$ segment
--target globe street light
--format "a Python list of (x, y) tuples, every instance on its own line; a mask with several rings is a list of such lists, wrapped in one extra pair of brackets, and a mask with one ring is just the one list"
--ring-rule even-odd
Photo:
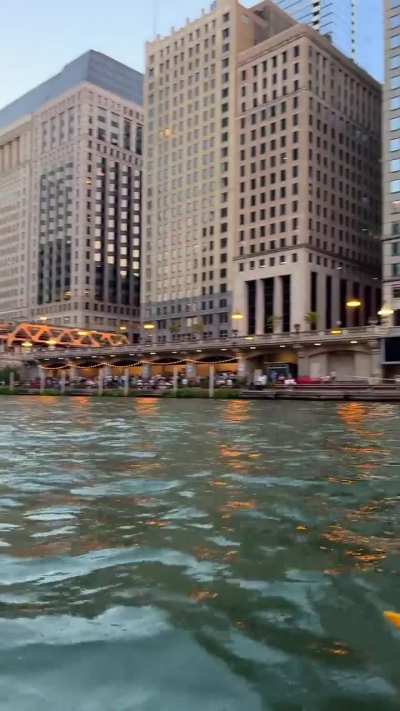
[(393, 309), (390, 305), (385, 303), (382, 306), (378, 312), (378, 316), (379, 316), (383, 318), (387, 318), (393, 315), (394, 314), (394, 310)]
[[(236, 325), (238, 326), (239, 324), (244, 318), (243, 314), (239, 312), (233, 312), (231, 318), (233, 323), (234, 322), (235, 327)], [(233, 336), (237, 337), (238, 333), (238, 328), (233, 328)]]

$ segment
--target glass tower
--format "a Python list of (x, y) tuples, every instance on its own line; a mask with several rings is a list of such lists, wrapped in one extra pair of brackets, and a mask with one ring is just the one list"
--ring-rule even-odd
[(294, 17), (298, 22), (309, 24), (315, 29), (323, 35), (329, 36), (334, 45), (345, 54), (355, 59), (356, 51), (355, 24), (355, 10), (356, 0), (276, 0), (277, 4), (284, 10)]

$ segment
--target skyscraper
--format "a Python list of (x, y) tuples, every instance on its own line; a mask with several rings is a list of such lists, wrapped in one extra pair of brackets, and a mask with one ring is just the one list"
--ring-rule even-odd
[(394, 323), (400, 326), (400, 0), (385, 0), (385, 73), (384, 96), (383, 141), (384, 218), (383, 223), (383, 301), (394, 310)]
[(59, 73), (0, 111), (0, 318), (4, 320), (47, 319), (50, 323), (105, 330), (121, 327), (133, 331), (139, 319), (142, 145), (143, 123), (142, 98), (142, 74), (98, 52), (89, 51), (69, 64)]
[(348, 56), (355, 58), (356, 54), (356, 39), (355, 24), (356, 0), (276, 0), (277, 4), (299, 22), (308, 24), (321, 34), (330, 38), (335, 46)]
[(277, 4), (299, 22), (308, 24), (323, 35), (329, 37), (333, 44), (345, 54), (350, 57), (377, 78), (382, 81), (381, 57), (382, 53), (382, 21), (381, 0), (274, 0)]
[[(240, 332), (252, 334), (280, 330), (304, 329), (308, 313), (317, 313), (316, 326), (329, 329), (338, 322), (359, 324), (372, 318), (376, 304), (376, 278), (379, 273), (380, 167), (381, 92), (379, 84), (311, 28), (298, 24), (269, 0), (246, 10), (235, 0), (217, 0), (209, 14), (147, 45), (145, 105), (146, 125), (142, 301), (145, 319), (156, 322), (158, 342), (199, 329), (206, 337), (229, 335), (234, 327), (232, 315), (241, 315)], [(363, 300), (363, 309), (353, 319), (346, 310), (346, 300), (353, 296)]]

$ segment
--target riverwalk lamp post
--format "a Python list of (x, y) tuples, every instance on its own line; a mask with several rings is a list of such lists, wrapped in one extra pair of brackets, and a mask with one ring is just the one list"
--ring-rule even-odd
[(151, 322), (148, 322), (144, 323), (143, 328), (145, 332), (145, 336), (149, 336), (145, 338), (145, 342), (147, 342), (151, 344), (153, 341), (153, 335), (155, 328), (155, 324)]
[(382, 318), (388, 318), (394, 314), (394, 310), (391, 306), (387, 304), (383, 304), (379, 311), (378, 312), (378, 316)]
[(33, 344), (29, 341), (24, 341), (22, 344), (22, 352), (25, 353), (30, 353)]
[(354, 313), (353, 326), (359, 326), (359, 316), (362, 305), (362, 301), (357, 297), (350, 297), (346, 302), (346, 308)]
[(394, 309), (388, 304), (384, 303), (381, 307), (377, 314), (380, 318), (381, 319), (384, 326), (389, 326), (390, 324), (391, 317), (392, 317), (394, 313)]
[(49, 350), (50, 350), (54, 351), (56, 347), (57, 343), (58, 342), (54, 339), (50, 339), (48, 342), (48, 346)]
[(238, 337), (238, 328), (236, 328), (244, 318), (243, 314), (239, 312), (234, 312), (231, 317), (232, 321), (232, 325), (233, 327), (232, 332), (234, 337)]

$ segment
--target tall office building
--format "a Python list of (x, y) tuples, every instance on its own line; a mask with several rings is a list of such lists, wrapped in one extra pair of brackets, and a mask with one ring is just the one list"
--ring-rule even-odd
[(396, 325), (400, 325), (400, 0), (385, 0), (385, 74), (384, 97), (383, 153), (384, 205), (383, 234), (383, 301), (395, 311), (393, 320)]
[[(210, 337), (227, 335), (239, 325), (244, 334), (306, 328), (307, 314), (317, 312), (316, 327), (328, 329), (340, 321), (343, 325), (368, 321), (374, 314), (379, 271), (380, 173), (380, 127), (381, 95), (379, 85), (311, 28), (298, 24), (268, 0), (246, 10), (235, 0), (217, 0), (209, 13), (147, 46), (145, 105), (146, 118), (143, 265), (142, 295), (144, 319), (156, 321), (158, 342), (188, 334), (195, 328)], [(354, 295), (363, 300), (363, 310), (350, 317), (345, 302)], [(243, 320), (231, 322), (236, 310)]]
[(0, 111), (0, 251), (4, 257), (0, 269), (0, 318), (4, 320), (46, 319), (51, 323), (87, 328), (112, 329), (122, 327), (134, 332), (139, 315), (140, 278), (141, 202), (143, 115), (142, 104), (142, 74), (98, 52), (90, 51), (66, 66), (61, 72)]
[(310, 25), (314, 29), (331, 40), (333, 44), (345, 54), (359, 64), (376, 78), (382, 80), (381, 56), (383, 52), (382, 45), (382, 21), (381, 0), (374, 0), (374, 4), (362, 0), (275, 0), (278, 5), (292, 16), (296, 21)]
[(276, 0), (277, 4), (294, 18), (297, 22), (307, 24), (324, 36), (329, 37), (333, 44), (345, 54), (355, 59), (356, 55), (356, 0)]
[(212, 11), (167, 37), (148, 44), (146, 50), (145, 115), (145, 148), (144, 225), (142, 287), (143, 314), (145, 319), (157, 320), (159, 341), (164, 341), (169, 331), (182, 335), (202, 326), (208, 335), (224, 335), (230, 331), (237, 213), (237, 154), (236, 108), (237, 96), (236, 64), (239, 53), (259, 40), (294, 24), (290, 17), (271, 4), (266, 4), (256, 13), (241, 7), (236, 0), (217, 0)]

